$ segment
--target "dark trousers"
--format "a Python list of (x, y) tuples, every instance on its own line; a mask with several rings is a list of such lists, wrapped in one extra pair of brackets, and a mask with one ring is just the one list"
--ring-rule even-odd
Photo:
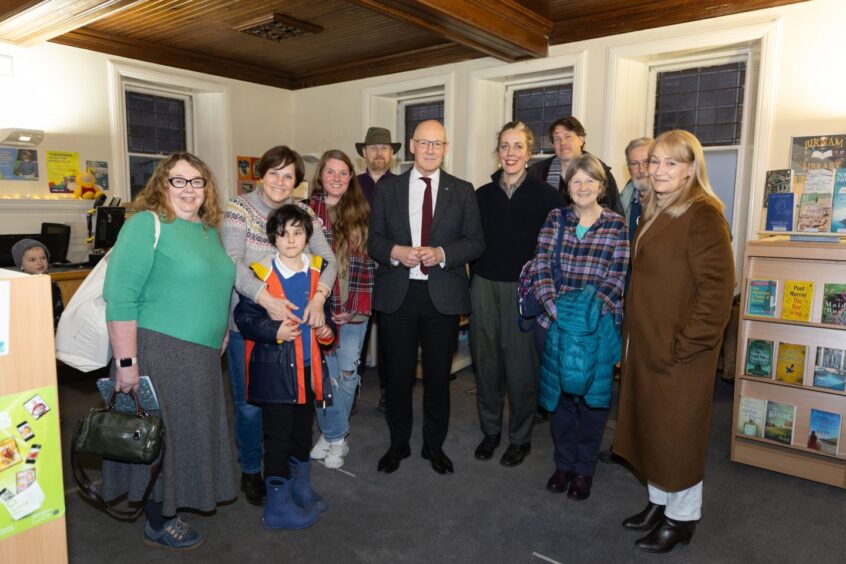
[(588, 407), (584, 402), (567, 395), (562, 394), (557, 407), (551, 418), (551, 429), (554, 442), (554, 459), (558, 470), (571, 470), (581, 475), (590, 476), (594, 474), (609, 409), (596, 409)]
[(312, 444), (312, 432), (314, 416), (314, 397), (310, 377), (310, 367), (306, 366), (304, 370), (306, 376), (306, 404), (274, 403), (262, 403), (262, 415), (264, 435), (264, 468), (265, 476), (290, 478), (289, 461), (291, 456), (301, 461), (308, 461)]
[(386, 390), (387, 414), (392, 447), (403, 447), (409, 444), (413, 423), (412, 388), (416, 374), (418, 341), (422, 348), (422, 362), (424, 379), (423, 400), (424, 417), (423, 432), (424, 445), (431, 448), (441, 448), (448, 432), (450, 408), (449, 381), (452, 360), (459, 328), (459, 316), (443, 314), (436, 310), (429, 295), (427, 282), (411, 280), (404, 301), (397, 311), (390, 313), (381, 312), (379, 320), (380, 338), (384, 343), (387, 372)]
[[(367, 365), (367, 356), (374, 320), (378, 323), (378, 312), (373, 311), (369, 318), (364, 341), (362, 347), (358, 372), (360, 376), (363, 376)], [(384, 340), (380, 337), (377, 341), (377, 370), (379, 381), (380, 390), (386, 390), (386, 377), (387, 371), (384, 350)]]

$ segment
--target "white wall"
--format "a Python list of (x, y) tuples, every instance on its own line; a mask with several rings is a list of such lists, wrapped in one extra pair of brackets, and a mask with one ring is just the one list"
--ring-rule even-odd
[[(293, 95), (290, 91), (113, 57), (104, 54), (48, 43), (26, 49), (0, 43), (0, 57), (12, 57), (12, 73), (0, 75), (0, 127), (24, 127), (46, 131), (44, 141), (37, 147), (39, 162), (39, 180), (35, 182), (0, 180), (0, 233), (38, 233), (42, 221), (65, 223), (72, 226), (71, 261), (85, 258), (85, 212), (90, 206), (67, 195), (49, 195), (45, 157), (46, 150), (79, 152), (80, 165), (86, 160), (106, 160), (110, 166), (110, 195), (120, 191), (125, 182), (114, 173), (108, 78), (109, 61), (217, 84), (227, 94), (231, 145), (232, 175), (235, 155), (259, 156), (271, 145), (294, 142)], [(236, 178), (223, 178), (216, 170), (221, 187), (230, 195), (235, 195)]]

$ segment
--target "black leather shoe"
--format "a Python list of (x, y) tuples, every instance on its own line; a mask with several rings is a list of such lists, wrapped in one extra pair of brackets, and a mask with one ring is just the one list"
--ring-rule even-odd
[(500, 445), (501, 435), (497, 434), (495, 435), (485, 435), (483, 439), (476, 449), (474, 454), (476, 459), (484, 461), (490, 460), (492, 457), (496, 448)]
[(525, 443), (524, 445), (518, 445), (510, 444), (506, 451), (500, 459), (500, 464), (507, 467), (514, 467), (520, 465), (531, 451), (531, 443)]
[(546, 489), (554, 493), (561, 493), (565, 491), (569, 483), (575, 478), (576, 474), (572, 471), (556, 470), (552, 476), (549, 479), (546, 485)]
[(664, 516), (656, 527), (647, 536), (636, 541), (635, 546), (644, 551), (654, 553), (663, 553), (671, 551), (678, 543), (686, 545), (691, 541), (694, 532), (696, 523), (695, 521), (677, 521)]
[(568, 498), (578, 501), (586, 500), (590, 496), (592, 483), (592, 476), (576, 475), (571, 483), (567, 494)]
[(377, 470), (378, 471), (387, 473), (391, 473), (395, 471), (399, 468), (401, 460), (410, 457), (410, 449), (408, 445), (403, 446), (405, 447), (390, 447), (384, 456), (379, 460)]
[(639, 513), (628, 518), (623, 521), (623, 527), (632, 531), (648, 531), (653, 529), (664, 516), (665, 506), (656, 504), (649, 502), (645, 509)]
[(241, 489), (244, 493), (247, 500), (250, 504), (261, 506), (265, 504), (266, 498), (266, 489), (265, 482), (262, 478), (261, 473), (250, 474), (246, 473), (241, 473)]
[(422, 458), (429, 460), (434, 471), (440, 474), (450, 474), (454, 472), (452, 462), (440, 448), (431, 448), (424, 445), (421, 452)]
[(617, 455), (613, 453), (611, 449), (599, 452), (598, 458), (600, 462), (608, 464), (622, 464), (623, 459)]

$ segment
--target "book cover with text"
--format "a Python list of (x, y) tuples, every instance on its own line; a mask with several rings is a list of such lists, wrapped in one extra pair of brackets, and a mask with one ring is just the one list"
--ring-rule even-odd
[(816, 352), (813, 382), (813, 386), (818, 387), (841, 391), (846, 391), (846, 350), (841, 349), (818, 346)]
[(779, 442), (788, 445), (792, 444), (792, 440), (795, 415), (795, 405), (772, 401), (768, 401), (765, 423), (764, 438)]
[(806, 354), (807, 345), (803, 345), (784, 343), (780, 343), (778, 349), (778, 355), (775, 379), (787, 383), (799, 385), (803, 385)]
[(838, 451), (842, 417), (840, 414), (814, 409), (810, 409), (809, 432), (809, 436), (807, 444), (807, 448), (819, 451), (827, 454), (836, 455)]
[(737, 424), (737, 433), (748, 436), (762, 438), (764, 434), (767, 400), (747, 397), (742, 396), (738, 405)]
[(826, 324), (841, 325), (846, 325), (846, 284), (826, 283), (824, 286), (821, 322)]
[(841, 168), (836, 170), (835, 175), (835, 180), (833, 192), (832, 215), (831, 231), (835, 233), (846, 233), (846, 168)]
[(775, 317), (777, 289), (778, 282), (774, 280), (750, 280), (747, 304), (747, 314), (751, 316), (768, 317)]
[(811, 281), (787, 280), (784, 285), (784, 292), (783, 296), (781, 318), (787, 320), (810, 322), (811, 308), (813, 297), (815, 283)]
[(794, 193), (787, 193), (774, 193), (769, 195), (769, 205), (767, 208), (765, 229), (768, 231), (793, 231), (794, 202)]
[(746, 362), (745, 373), (749, 375), (768, 378), (772, 376), (773, 362), (773, 355), (774, 345), (773, 341), (756, 339), (748, 339), (747, 344)]
[(790, 169), (779, 169), (775, 170), (770, 170), (766, 172), (765, 183), (764, 208), (768, 208), (769, 204), (769, 197), (774, 194), (790, 193), (792, 188), (792, 177), (793, 171)]

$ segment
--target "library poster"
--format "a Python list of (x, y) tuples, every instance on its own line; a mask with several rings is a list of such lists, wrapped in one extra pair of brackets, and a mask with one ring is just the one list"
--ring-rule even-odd
[(0, 541), (6, 538), (63, 516), (65, 512), (58, 414), (58, 398), (56, 386), (48, 386), (0, 397)]
[(79, 157), (77, 152), (53, 151), (46, 151), (46, 157), (48, 186), (51, 193), (72, 193), (75, 188), (75, 176), (79, 171)]
[(38, 181), (39, 177), (38, 160), (37, 151), (32, 149), (23, 149), (8, 147), (0, 147), (0, 179), (9, 180)]

